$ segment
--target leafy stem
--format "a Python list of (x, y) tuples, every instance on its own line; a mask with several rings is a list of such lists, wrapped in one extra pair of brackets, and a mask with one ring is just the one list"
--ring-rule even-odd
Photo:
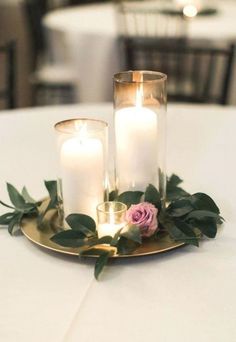
[(15, 232), (20, 229), (20, 226), (23, 219), (29, 217), (37, 217), (38, 221), (38, 225), (40, 226), (47, 212), (52, 209), (58, 208), (59, 203), (57, 199), (57, 181), (48, 181), (44, 183), (49, 193), (50, 199), (49, 203), (46, 209), (42, 212), (40, 208), (42, 201), (36, 201), (29, 195), (28, 190), (24, 186), (21, 193), (11, 184), (7, 182), (7, 189), (10, 200), (12, 205), (7, 204), (2, 201), (0, 203), (4, 206), (13, 210), (0, 216), (0, 225), (6, 225), (8, 228), (8, 230), (11, 235)]
[[(159, 191), (150, 183), (144, 191), (127, 191), (121, 194), (114, 190), (110, 195), (110, 200), (117, 200), (126, 204), (128, 208), (132, 205), (137, 204), (143, 201), (148, 202), (156, 207), (159, 229), (155, 234), (154, 239), (161, 240), (161, 236), (167, 234), (171, 239), (196, 246), (199, 246), (199, 241), (202, 235), (211, 238), (215, 238), (217, 231), (217, 226), (223, 223), (224, 220), (220, 214), (220, 210), (211, 197), (206, 194), (199, 192), (191, 195), (179, 186), (182, 181), (178, 176), (173, 174), (171, 177), (167, 178), (167, 200), (169, 203), (167, 207), (163, 205)], [(94, 274), (97, 280), (99, 276), (111, 257), (116, 253), (121, 255), (133, 253), (143, 242), (140, 227), (131, 224), (120, 230), (113, 236), (107, 235), (108, 236), (99, 237), (95, 221), (87, 215), (79, 213), (72, 213), (65, 218), (70, 229), (62, 229), (51, 237), (51, 241), (64, 247), (78, 248), (79, 256), (82, 257), (96, 255), (97, 259), (95, 265)], [(12, 210), (0, 216), (0, 225), (6, 225), (10, 234), (12, 234), (19, 229), (24, 218), (37, 218), (37, 227), (41, 229), (47, 213), (51, 210), (55, 209), (60, 213), (62, 201), (58, 197), (57, 182), (53, 180), (44, 182), (49, 195), (46, 206), (43, 207), (42, 202), (34, 200), (25, 187), (20, 192), (11, 184), (7, 182), (7, 189), (11, 204), (9, 205), (0, 200), (0, 204)]]

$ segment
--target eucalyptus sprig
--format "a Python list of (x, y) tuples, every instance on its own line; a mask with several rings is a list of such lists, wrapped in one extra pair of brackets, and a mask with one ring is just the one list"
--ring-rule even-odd
[[(220, 211), (211, 197), (203, 193), (196, 193), (191, 195), (179, 186), (182, 181), (178, 176), (173, 174), (170, 178), (167, 178), (167, 194), (166, 198), (169, 203), (167, 208), (161, 199), (159, 191), (150, 183), (144, 192), (140, 191), (126, 191), (119, 195), (114, 190), (110, 195), (110, 200), (116, 200), (125, 203), (128, 208), (132, 205), (142, 202), (148, 202), (154, 205), (157, 210), (158, 229), (152, 238), (161, 241), (164, 232), (166, 232), (171, 239), (188, 244), (199, 246), (199, 240), (203, 235), (209, 238), (215, 238), (217, 231), (217, 226), (223, 223), (223, 219), (220, 215)], [(93, 255), (97, 256), (95, 267), (94, 274), (97, 279), (110, 258), (116, 253), (120, 255), (133, 253), (143, 242), (139, 226), (129, 224), (125, 229), (121, 229), (113, 236), (107, 235), (99, 238), (95, 221), (87, 215), (79, 213), (72, 213), (65, 219), (70, 229), (62, 229), (50, 238), (53, 242), (64, 247), (69, 247), (78, 248), (80, 258)], [(46, 208), (42, 207), (43, 201), (35, 201), (29, 194), (26, 188), (23, 188), (21, 193), (12, 185), (7, 182), (7, 189), (12, 206), (1, 201), (0, 203), (4, 206), (13, 210), (1, 216), (0, 217), (0, 225), (6, 225), (10, 234), (20, 228), (22, 219), (32, 217), (37, 218), (38, 229), (41, 229), (42, 224), (48, 211), (55, 209), (60, 210), (62, 204), (60, 199), (57, 194), (57, 182), (53, 180), (44, 182), (46, 188), (49, 194), (49, 200)]]
[(141, 245), (141, 237), (139, 228), (131, 225), (128, 230), (123, 233), (121, 229), (113, 236), (104, 236), (99, 238), (96, 228), (96, 223), (90, 216), (82, 214), (71, 214), (65, 219), (70, 228), (71, 229), (64, 230), (52, 236), (50, 240), (64, 247), (68, 247), (79, 248), (79, 257), (90, 255), (88, 256), (94, 255), (98, 256), (95, 266), (94, 274), (97, 279), (109, 259), (116, 251), (120, 254), (126, 254), (137, 248), (137, 245)]
[[(133, 204), (137, 204), (143, 201), (151, 203), (158, 209), (157, 217), (159, 224), (159, 229), (153, 238), (160, 241), (164, 230), (173, 240), (196, 246), (199, 246), (199, 241), (203, 234), (209, 238), (215, 238), (217, 230), (217, 225), (223, 222), (219, 209), (213, 200), (207, 195), (203, 193), (189, 194), (178, 185), (183, 181), (178, 176), (173, 175), (168, 179), (167, 198), (175, 198), (166, 208), (162, 202), (159, 191), (150, 183), (144, 192), (138, 191), (128, 191), (118, 195), (113, 193), (113, 199), (120, 201), (126, 204), (128, 208)], [(79, 256), (89, 256), (94, 255), (98, 256), (95, 266), (95, 277), (97, 278), (110, 258), (114, 253), (123, 254), (129, 254), (133, 252), (143, 243), (139, 227), (130, 224), (125, 230), (119, 230), (114, 237), (110, 236), (98, 237), (94, 220), (90, 216), (79, 214), (72, 214), (67, 217), (66, 220), (71, 229), (60, 232), (54, 235), (51, 239), (54, 242), (65, 247), (79, 247)]]
[(173, 174), (169, 177), (167, 177), (166, 190), (166, 200), (169, 202), (173, 201), (185, 196), (189, 195), (189, 193), (179, 186), (183, 181), (179, 176)]
[(43, 201), (36, 201), (30, 196), (25, 186), (20, 193), (11, 183), (7, 183), (7, 189), (10, 201), (11, 201), (12, 205), (7, 204), (2, 201), (0, 203), (4, 206), (13, 210), (0, 216), (0, 225), (5, 225), (8, 227), (8, 231), (11, 235), (20, 229), (21, 221), (26, 217), (30, 218), (37, 217), (39, 227), (40, 226), (46, 214), (50, 209), (54, 209), (58, 207), (59, 203), (57, 196), (57, 182), (53, 180), (54, 181), (45, 181), (44, 183), (48, 191), (50, 199), (48, 206), (42, 211), (40, 208)]

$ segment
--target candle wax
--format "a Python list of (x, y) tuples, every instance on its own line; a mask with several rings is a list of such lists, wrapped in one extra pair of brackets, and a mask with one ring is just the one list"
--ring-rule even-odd
[(104, 193), (103, 183), (104, 177), (104, 155), (101, 141), (97, 139), (87, 138), (80, 139), (77, 137), (66, 140), (63, 144), (61, 150), (62, 187), (64, 207), (65, 216), (72, 213), (81, 213), (89, 215), (95, 219), (96, 217), (96, 208), (97, 204), (103, 201)]
[(117, 224), (113, 223), (103, 223), (98, 225), (98, 234), (99, 238), (103, 237), (108, 235), (113, 237), (117, 232), (120, 229), (125, 227), (126, 223), (124, 222), (122, 223)]
[(119, 192), (130, 190), (137, 190), (144, 191), (149, 183), (156, 184), (158, 175), (158, 151), (157, 116), (155, 112), (147, 108), (139, 106), (134, 107), (129, 107), (118, 110), (115, 115), (116, 141), (116, 159), (118, 183)]

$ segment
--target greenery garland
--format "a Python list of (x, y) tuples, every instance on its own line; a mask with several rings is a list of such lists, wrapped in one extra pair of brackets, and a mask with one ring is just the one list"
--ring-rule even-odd
[[(128, 191), (118, 195), (114, 192), (110, 194), (110, 200), (116, 200), (125, 203), (128, 208), (132, 205), (137, 204), (143, 201), (150, 203), (158, 209), (157, 217), (159, 229), (150, 239), (161, 240), (165, 231), (171, 239), (188, 244), (199, 246), (199, 241), (203, 235), (209, 238), (215, 238), (217, 231), (217, 225), (223, 224), (223, 219), (220, 215), (220, 211), (211, 197), (203, 193), (196, 193), (191, 195), (184, 190), (179, 186), (182, 181), (178, 176), (173, 174), (167, 181), (167, 197), (168, 207), (163, 207), (161, 200), (160, 193), (153, 185), (149, 184), (144, 192), (138, 191)], [(51, 237), (52, 241), (64, 247), (75, 247), (79, 249), (79, 256), (94, 255), (98, 256), (96, 261), (94, 274), (97, 279), (109, 259), (114, 253), (123, 254), (130, 254), (139, 246), (143, 243), (140, 228), (135, 225), (129, 225), (125, 231), (120, 230), (113, 236), (106, 236), (99, 238), (95, 221), (90, 217), (86, 215), (78, 213), (73, 213), (65, 218), (70, 228), (65, 230), (62, 226), (60, 231)], [(25, 187), (23, 189), (21, 193), (12, 185), (7, 182), (7, 189), (12, 206), (0, 201), (1, 205), (14, 210), (0, 216), (0, 225), (6, 225), (10, 234), (13, 235), (16, 231), (20, 229), (21, 221), (25, 218), (37, 218), (38, 229), (43, 229), (46, 212), (53, 210), (61, 211), (62, 204), (57, 195), (57, 181), (44, 181), (50, 199), (46, 208), (42, 209), (42, 201), (37, 201), (32, 198)], [(101, 248), (101, 244), (105, 244), (105, 248)]]

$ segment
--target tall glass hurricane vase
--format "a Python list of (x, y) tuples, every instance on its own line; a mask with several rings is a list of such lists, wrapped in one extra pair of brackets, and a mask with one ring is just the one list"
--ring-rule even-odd
[(159, 189), (163, 202), (165, 199), (166, 178), (165, 175), (165, 163), (166, 151), (165, 147), (166, 129), (166, 107), (167, 103), (166, 86), (167, 75), (158, 72), (146, 71), (129, 71), (119, 73), (114, 75), (114, 105), (115, 125), (116, 147), (116, 180), (119, 193), (126, 191), (145, 191), (148, 184), (152, 184)]
[(108, 199), (107, 162), (107, 148), (108, 130), (107, 123), (98, 120), (84, 119), (73, 119), (71, 120), (63, 121), (56, 124), (55, 127), (57, 134), (59, 163), (60, 195), (62, 195), (64, 212), (65, 217), (72, 213), (80, 213), (88, 215), (96, 219), (96, 206), (100, 203)]

